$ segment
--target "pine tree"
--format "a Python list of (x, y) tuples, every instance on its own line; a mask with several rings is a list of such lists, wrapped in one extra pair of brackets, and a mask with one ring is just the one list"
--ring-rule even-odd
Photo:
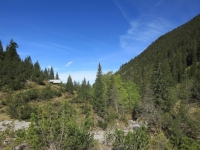
[(47, 69), (45, 68), (43, 72), (45, 79), (49, 79), (49, 74)]
[(99, 62), (98, 69), (95, 82), (94, 86), (93, 101), (93, 106), (96, 113), (102, 117), (104, 117), (105, 113), (105, 108), (104, 93), (104, 85), (102, 77), (102, 69), (100, 64)]
[(59, 76), (57, 72), (56, 75), (56, 79), (59, 79)]
[(32, 61), (30, 56), (28, 56), (28, 58), (27, 56), (23, 62), (24, 66), (23, 64), (24, 68), (24, 72), (25, 76), (26, 79), (30, 78), (32, 74), (33, 66)]
[(1, 40), (0, 41), (0, 62), (3, 61), (3, 55), (4, 51), (3, 53), (3, 48)]
[(88, 101), (90, 99), (91, 95), (90, 94), (91, 87), (88, 80), (88, 83), (84, 77), (84, 80), (82, 81), (81, 88), (79, 90), (79, 95), (80, 97), (83, 101), (84, 102)]
[(49, 78), (52, 79), (54, 79), (54, 71), (52, 66), (51, 66), (49, 74)]
[(80, 90), (81, 94), (81, 99), (85, 102), (87, 99), (87, 87), (86, 80), (84, 77), (84, 81), (83, 79)]
[(170, 107), (171, 107), (171, 103), (170, 102), (167, 88), (168, 88), (171, 79), (171, 75), (168, 69), (169, 68), (165, 63), (161, 63), (159, 55), (154, 65), (153, 72), (151, 78), (151, 86), (153, 93), (154, 97), (154, 101), (157, 108), (162, 110), (165, 111), (169, 111)]
[(66, 85), (65, 90), (70, 93), (73, 94), (74, 90), (74, 88), (71, 76), (69, 74)]
[(33, 68), (33, 77), (39, 77), (40, 75), (41, 70), (39, 62), (37, 61), (38, 62), (34, 63)]
[(43, 84), (44, 77), (40, 67), (40, 65), (38, 61), (33, 65), (33, 73), (32, 77), (33, 81), (37, 82), (39, 84), (43, 85), (44, 83)]
[(2, 74), (3, 70), (3, 47), (1, 41), (0, 42), (0, 88), (3, 84), (2, 83), (2, 76), (3, 72)]
[(16, 50), (18, 47), (17, 43), (15, 42), (11, 39), (9, 44), (6, 48), (5, 55), (5, 59), (9, 61), (17, 61), (17, 62), (21, 61), (19, 55), (17, 54), (17, 50)]

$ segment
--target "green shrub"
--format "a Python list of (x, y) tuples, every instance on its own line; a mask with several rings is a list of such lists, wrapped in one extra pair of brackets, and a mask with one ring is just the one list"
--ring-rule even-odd
[(29, 102), (27, 101), (36, 100), (38, 97), (38, 93), (39, 91), (35, 89), (32, 89), (26, 92), (24, 97), (24, 101)]
[(103, 130), (107, 129), (108, 125), (108, 123), (107, 122), (102, 120), (98, 120), (98, 126), (102, 128)]
[(148, 144), (150, 139), (148, 135), (147, 130), (145, 127), (140, 127), (134, 132), (128, 132), (126, 135), (124, 131), (116, 129), (114, 133), (110, 133), (106, 135), (106, 141), (108, 142), (112, 142), (112, 145), (114, 149), (127, 150), (147, 149)]
[(105, 120), (108, 122), (112, 122), (113, 120), (118, 119), (118, 115), (119, 117), (118, 113), (114, 112), (111, 113), (110, 113), (106, 116)]
[(67, 104), (69, 103), (65, 103), (60, 106), (61, 107), (56, 108), (51, 104), (47, 106), (48, 107), (42, 109), (38, 109), (37, 113), (33, 114), (32, 115), (31, 120), (31, 124), (27, 132), (27, 136), (26, 137), (25, 142), (29, 144), (32, 149), (36, 150), (47, 149), (52, 146), (54, 146), (54, 149), (60, 149), (81, 150), (85, 150), (89, 149), (92, 145), (93, 137), (89, 132), (89, 130), (84, 126), (84, 122), (81, 127), (75, 120), (75, 117), (73, 112), (75, 112), (72, 107)]
[(6, 105), (6, 104), (5, 100), (2, 100), (1, 103), (1, 105)]

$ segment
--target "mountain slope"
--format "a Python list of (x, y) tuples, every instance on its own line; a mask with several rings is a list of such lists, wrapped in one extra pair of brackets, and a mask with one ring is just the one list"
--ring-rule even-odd
[(165, 63), (170, 69), (171, 74), (174, 84), (179, 83), (184, 79), (185, 70), (189, 67), (191, 69), (187, 73), (188, 76), (192, 78), (196, 78), (197, 74), (198, 74), (197, 67), (199, 67), (200, 55), (200, 15), (198, 15), (192, 19), (192, 20), (160, 37), (155, 41), (145, 50), (139, 55), (125, 64), (121, 66), (117, 74), (120, 74), (124, 80), (132, 80), (141, 87), (143, 85), (140, 83), (148, 83), (152, 74), (153, 66), (158, 58), (160, 63)]

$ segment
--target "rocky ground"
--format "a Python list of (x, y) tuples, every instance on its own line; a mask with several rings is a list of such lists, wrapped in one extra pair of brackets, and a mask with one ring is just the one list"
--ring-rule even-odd
[[(126, 133), (130, 131), (131, 132), (133, 132), (135, 129), (140, 127), (141, 125), (141, 124), (135, 121), (131, 120), (129, 120), (127, 126), (120, 127), (116, 125), (116, 127), (110, 128), (105, 131), (106, 130), (98, 129), (94, 130), (91, 132), (94, 136), (94, 139), (98, 141), (100, 143), (101, 147), (100, 149), (103, 150), (111, 150), (111, 143), (107, 143), (107, 142), (105, 137), (106, 133), (114, 133), (115, 129), (117, 128), (122, 130)], [(21, 129), (27, 129), (29, 127), (30, 123), (31, 122), (28, 122), (16, 120), (14, 121), (7, 120), (0, 122), (0, 131), (5, 131), (8, 127), (13, 125), (13, 128), (15, 131)]]
[(94, 134), (94, 139), (99, 141), (99, 143), (104, 144), (105, 142), (105, 134), (109, 132), (110, 133), (114, 133), (115, 129), (117, 128), (122, 130), (126, 133), (130, 132), (128, 131), (132, 132), (136, 129), (140, 127), (141, 125), (140, 123), (132, 120), (129, 120), (128, 122), (128, 126), (124, 127), (115, 127), (111, 129), (107, 129), (106, 131), (104, 130), (96, 130), (91, 132)]
[(0, 131), (5, 131), (8, 127), (13, 125), (15, 131), (21, 129), (25, 129), (29, 127), (30, 123), (30, 122), (21, 121), (17, 120), (13, 121), (7, 120), (3, 120), (5, 121), (1, 121), (0, 124)]

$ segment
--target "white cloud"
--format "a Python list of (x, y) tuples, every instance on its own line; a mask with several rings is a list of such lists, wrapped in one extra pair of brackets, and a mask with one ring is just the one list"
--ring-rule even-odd
[(74, 61), (72, 61), (68, 62), (65, 66), (67, 67), (70, 66), (73, 62)]

